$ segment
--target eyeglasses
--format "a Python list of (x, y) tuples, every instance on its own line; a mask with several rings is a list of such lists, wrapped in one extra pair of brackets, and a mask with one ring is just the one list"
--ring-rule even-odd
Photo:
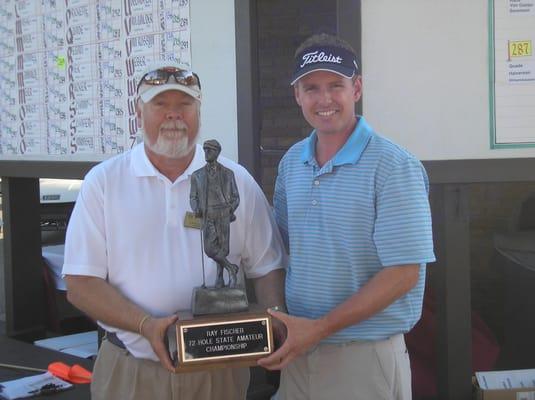
[(145, 74), (140, 80), (137, 86), (137, 92), (141, 84), (145, 84), (158, 86), (168, 83), (170, 77), (173, 76), (177, 83), (186, 87), (197, 86), (201, 89), (200, 79), (199, 79), (198, 75), (191, 71), (179, 69), (174, 67), (168, 67), (151, 71)]

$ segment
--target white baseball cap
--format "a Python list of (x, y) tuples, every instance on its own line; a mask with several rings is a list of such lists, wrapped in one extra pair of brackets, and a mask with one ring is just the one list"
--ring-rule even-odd
[(171, 61), (159, 60), (149, 65), (142, 73), (138, 82), (137, 93), (143, 102), (148, 102), (157, 95), (168, 90), (176, 90), (187, 94), (201, 102), (201, 87), (200, 80), (197, 74), (177, 63)]

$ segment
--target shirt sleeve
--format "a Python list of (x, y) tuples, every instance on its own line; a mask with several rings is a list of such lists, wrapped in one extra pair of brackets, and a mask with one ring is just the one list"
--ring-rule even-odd
[(106, 239), (105, 235), (103, 190), (102, 180), (95, 171), (91, 171), (84, 180), (69, 222), (66, 235), (63, 275), (83, 275), (99, 277), (105, 279), (107, 278), (107, 264)]
[(284, 175), (282, 169), (282, 164), (281, 162), (275, 184), (275, 187), (273, 201), (274, 206), (275, 220), (283, 240), (286, 250), (289, 251), (288, 221), (287, 208), (287, 201), (286, 190), (284, 182)]
[(374, 240), (382, 266), (389, 266), (409, 264), (418, 264), (435, 261), (433, 250), (432, 227), (431, 216), (428, 195), (428, 180), (425, 170), (419, 161), (412, 157), (408, 157), (397, 165), (387, 177), (383, 185), (377, 189), (376, 208), (376, 220), (374, 234)]
[(282, 241), (281, 237), (276, 225), (272, 210), (263, 193), (251, 176), (247, 193), (248, 202), (246, 215), (247, 221), (246, 225), (247, 229), (245, 240), (245, 246), (242, 252), (242, 262), (247, 278), (257, 278), (265, 275), (274, 270), (287, 267), (288, 259)]

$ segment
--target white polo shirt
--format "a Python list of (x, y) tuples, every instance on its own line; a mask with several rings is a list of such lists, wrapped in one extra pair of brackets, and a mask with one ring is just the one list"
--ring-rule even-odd
[[(194, 158), (184, 173), (173, 182), (161, 174), (150, 162), (141, 143), (130, 151), (110, 159), (94, 167), (85, 178), (67, 229), (63, 274), (95, 276), (105, 279), (129, 299), (154, 316), (165, 316), (191, 308), (192, 289), (203, 283), (202, 256), (204, 260), (207, 285), (212, 286), (216, 278), (216, 263), (202, 252), (200, 230), (184, 226), (185, 213), (191, 210), (189, 199), (191, 173), (205, 165), (204, 153), (200, 145), (196, 146)], [(241, 201), (235, 213), (236, 219), (230, 226), (230, 248), (229, 261), (241, 266), (248, 278), (260, 277), (275, 269), (284, 268), (287, 263), (285, 251), (269, 205), (258, 185), (243, 167), (223, 157), (219, 157), (218, 161), (234, 172)], [(104, 329), (116, 333), (135, 357), (158, 360), (148, 341), (136, 333), (119, 330), (98, 322)]]

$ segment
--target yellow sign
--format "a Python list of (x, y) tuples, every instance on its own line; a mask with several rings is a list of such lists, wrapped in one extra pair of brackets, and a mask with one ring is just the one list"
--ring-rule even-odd
[(56, 66), (60, 69), (65, 69), (65, 66), (66, 62), (65, 57), (61, 56), (57, 56), (56, 59)]
[(512, 58), (532, 56), (532, 44), (531, 40), (523, 40), (521, 41), (509, 41), (508, 44), (509, 59), (510, 61)]

